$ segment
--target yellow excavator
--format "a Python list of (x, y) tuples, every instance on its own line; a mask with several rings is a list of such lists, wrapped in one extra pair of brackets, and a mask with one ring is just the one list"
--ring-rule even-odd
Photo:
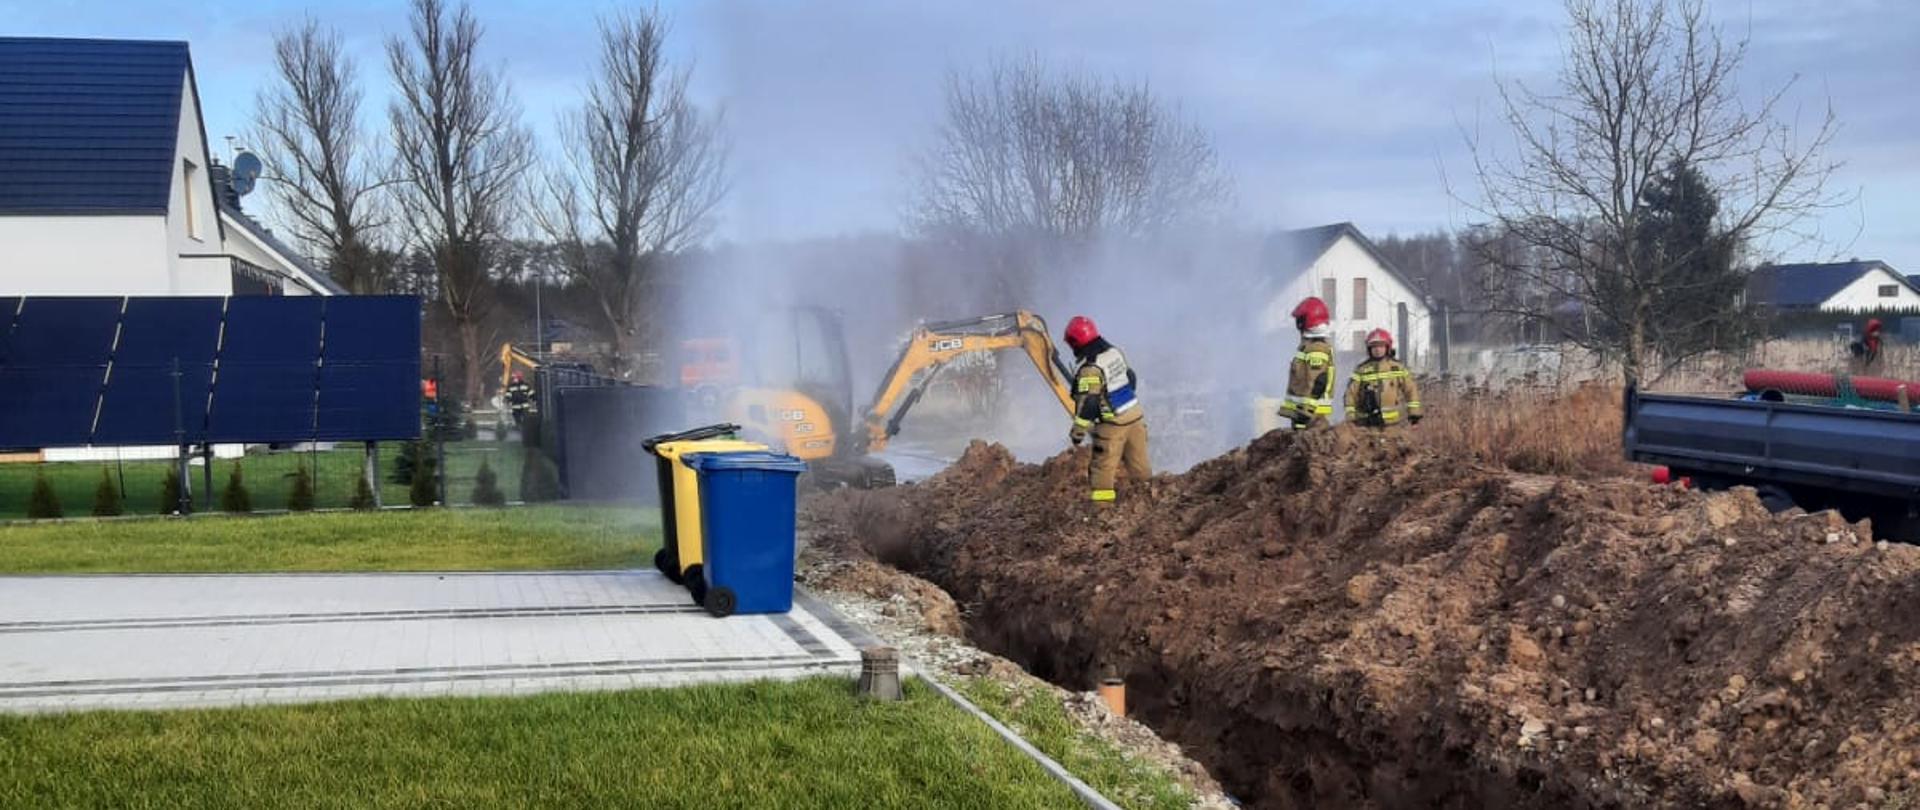
[[(878, 488), (893, 485), (896, 476), (891, 466), (871, 455), (882, 450), (899, 431), (904, 418), (943, 370), (960, 357), (1017, 350), (1030, 361), (1069, 416), (1074, 407), (1068, 381), (1073, 376), (1052, 342), (1045, 321), (1032, 312), (1018, 311), (952, 321), (923, 323), (916, 327), (864, 410), (854, 413), (844, 336), (838, 316), (819, 308), (795, 308), (752, 331), (751, 345), (739, 353), (742, 377), (737, 387), (719, 396), (717, 417), (742, 426), (743, 436), (772, 445), (808, 462), (816, 483), (828, 487)], [(686, 342), (711, 352), (715, 338)]]

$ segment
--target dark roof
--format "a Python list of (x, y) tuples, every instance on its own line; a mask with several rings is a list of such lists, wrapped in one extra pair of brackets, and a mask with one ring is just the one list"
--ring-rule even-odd
[(271, 231), (242, 211), (238, 206), (224, 199), (220, 201), (222, 210), (245, 231), (266, 245), (301, 270), (325, 291), (334, 295), (348, 295), (348, 291), (326, 273), (315, 266), (297, 251), (277, 238)]
[(1350, 221), (1309, 228), (1281, 231), (1268, 238), (1265, 265), (1273, 269), (1291, 273), (1302, 272), (1334, 245), (1342, 236), (1349, 236), (1393, 277), (1418, 296), (1425, 296), (1425, 290), (1406, 276)]
[(1896, 278), (1920, 290), (1911, 278), (1900, 275), (1884, 262), (1876, 260), (1855, 260), (1846, 262), (1764, 265), (1754, 271), (1749, 280), (1748, 288), (1752, 302), (1779, 308), (1817, 308), (1844, 288), (1869, 272), (1890, 272)]
[(190, 77), (188, 46), (182, 42), (0, 37), (0, 214), (125, 213), (163, 213), (167, 211), (185, 79)]

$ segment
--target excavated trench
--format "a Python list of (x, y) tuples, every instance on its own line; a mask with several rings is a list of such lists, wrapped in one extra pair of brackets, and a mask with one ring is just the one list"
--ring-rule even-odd
[(1915, 549), (1875, 547), (1861, 528), (1825, 515), (1774, 518), (1749, 494), (1705, 496), (1629, 483), (1568, 482), (1469, 468), (1396, 441), (1337, 432), (1307, 439), (1275, 434), (1181, 476), (1163, 476), (1107, 513), (1084, 509), (1084, 454), (1019, 466), (1000, 448), (976, 444), (955, 467), (923, 484), (815, 511), (847, 545), (943, 587), (964, 609), (969, 640), (1063, 687), (1083, 691), (1109, 672), (1125, 677), (1131, 714), (1181, 746), (1247, 807), (1756, 807), (1870, 802), (1920, 791), (1920, 622), (1873, 627), (1858, 616), (1920, 614), (1920, 559)]

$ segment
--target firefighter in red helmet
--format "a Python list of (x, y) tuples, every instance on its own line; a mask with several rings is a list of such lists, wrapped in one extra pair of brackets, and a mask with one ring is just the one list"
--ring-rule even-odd
[(1334, 382), (1333, 349), (1328, 340), (1331, 332), (1330, 313), (1324, 301), (1317, 297), (1309, 297), (1302, 301), (1292, 313), (1301, 336), (1301, 342), (1291, 364), (1286, 394), (1279, 414), (1290, 419), (1295, 429), (1328, 426), (1332, 411), (1332, 389)]
[(1350, 380), (1345, 399), (1345, 417), (1348, 422), (1364, 426), (1384, 428), (1407, 424), (1417, 424), (1423, 416), (1417, 386), (1410, 371), (1395, 358), (1392, 335), (1386, 329), (1374, 329), (1365, 338), (1368, 357), (1355, 370)]
[(1064, 337), (1079, 363), (1074, 382), (1075, 415), (1069, 437), (1076, 446), (1091, 433), (1093, 442), (1090, 476), (1091, 500), (1096, 504), (1107, 504), (1116, 500), (1118, 474), (1123, 465), (1133, 487), (1143, 487), (1151, 474), (1148, 453), (1148, 431), (1137, 395), (1137, 378), (1122, 352), (1101, 336), (1092, 319), (1080, 315), (1069, 320)]
[(1877, 318), (1870, 318), (1865, 322), (1863, 338), (1853, 342), (1848, 347), (1853, 359), (1852, 372), (1856, 374), (1872, 373), (1878, 371), (1882, 347), (1882, 322)]

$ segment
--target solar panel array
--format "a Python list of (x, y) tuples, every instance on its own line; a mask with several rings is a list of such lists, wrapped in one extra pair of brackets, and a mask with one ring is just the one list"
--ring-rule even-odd
[(409, 439), (419, 436), (420, 305), (413, 296), (293, 297), (263, 296), (223, 298), (0, 298), (0, 449), (101, 445), (132, 445)]

